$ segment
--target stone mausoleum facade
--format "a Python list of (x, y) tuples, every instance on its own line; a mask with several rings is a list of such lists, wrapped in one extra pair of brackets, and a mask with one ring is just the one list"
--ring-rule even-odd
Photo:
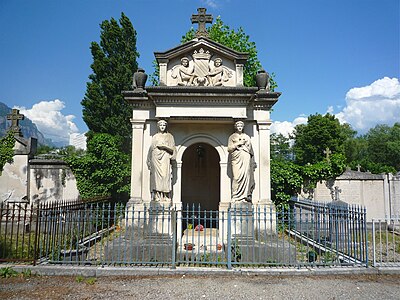
[(170, 198), (159, 203), (165, 205), (172, 205), (178, 208), (188, 204), (200, 205), (203, 210), (226, 210), (233, 204), (231, 192), (232, 186), (232, 170), (228, 148), (228, 140), (234, 131), (234, 122), (243, 121), (245, 133), (249, 136), (254, 154), (254, 178), (255, 186), (251, 196), (246, 202), (256, 205), (272, 205), (270, 186), (270, 114), (272, 106), (278, 101), (280, 93), (270, 91), (268, 87), (268, 77), (266, 71), (260, 71), (257, 80), (257, 87), (245, 87), (243, 83), (243, 74), (248, 55), (231, 49), (209, 39), (205, 27), (205, 20), (209, 20), (210, 16), (205, 14), (205, 9), (199, 9), (199, 14), (191, 17), (198, 20), (199, 26), (197, 37), (190, 41), (164, 52), (154, 52), (159, 68), (159, 86), (146, 86), (138, 81), (145, 76), (143, 69), (134, 74), (134, 90), (123, 92), (124, 98), (132, 107), (132, 164), (130, 204), (149, 204), (154, 201), (151, 184), (151, 176), (148, 164), (152, 139), (158, 130), (157, 123), (160, 119), (168, 122), (167, 131), (172, 134), (175, 144), (175, 151), (171, 166), (172, 177)]

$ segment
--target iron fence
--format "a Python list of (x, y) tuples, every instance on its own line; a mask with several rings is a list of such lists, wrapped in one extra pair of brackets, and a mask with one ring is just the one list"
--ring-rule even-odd
[(4, 203), (0, 203), (0, 261), (33, 261), (34, 259), (35, 236), (34, 223), (34, 206), (27, 203)]
[[(277, 212), (269, 205), (233, 204), (225, 210), (214, 211), (204, 210), (199, 206), (187, 205), (182, 207), (166, 206), (156, 203), (147, 206), (142, 204), (126, 207), (118, 203), (100, 202), (76, 206), (39, 206), (32, 218), (36, 219), (34, 233), (30, 238), (30, 254), (26, 258), (39, 263), (109, 265), (141, 265), (174, 267), (179, 266), (214, 266), (227, 268), (244, 267), (291, 266), (321, 266), (342, 265), (364, 266), (368, 265), (368, 243), (365, 219), (366, 210), (356, 207), (338, 207), (325, 204), (292, 202), (289, 207)], [(25, 255), (9, 255), (8, 248), (4, 252), (8, 258), (19, 259)], [(9, 237), (10, 228), (3, 230), (3, 224), (0, 232), (2, 237)], [(5, 245), (15, 245), (10, 241)]]
[[(73, 218), (83, 210), (88, 210), (96, 204), (105, 203), (110, 203), (110, 197), (100, 197), (84, 201), (78, 199), (47, 203), (41, 203), (37, 205), (20, 202), (4, 202), (0, 203), (0, 261), (13, 262), (31, 262), (35, 263), (38, 258), (42, 256), (42, 253), (60, 243), (58, 239), (64, 237), (59, 230), (63, 225), (65, 218)], [(80, 222), (75, 222), (75, 226)]]
[(400, 267), (400, 216), (396, 217), (388, 218), (384, 219), (372, 220), (372, 226), (371, 231), (369, 234), (369, 239), (371, 240), (372, 248), (372, 265), (379, 267)]

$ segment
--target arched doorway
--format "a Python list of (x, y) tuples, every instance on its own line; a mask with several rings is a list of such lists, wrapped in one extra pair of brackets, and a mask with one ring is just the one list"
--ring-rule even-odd
[[(220, 199), (220, 160), (219, 155), (216, 149), (210, 145), (205, 143), (195, 143), (187, 148), (183, 154), (182, 161), (182, 175), (181, 196), (183, 207), (185, 210), (188, 204), (191, 210), (193, 208), (197, 211), (201, 212), (205, 210), (210, 211), (218, 211)], [(202, 223), (210, 227), (215, 227), (215, 222), (203, 222)], [(202, 213), (198, 213), (197, 218), (204, 220), (209, 217), (203, 215)]]

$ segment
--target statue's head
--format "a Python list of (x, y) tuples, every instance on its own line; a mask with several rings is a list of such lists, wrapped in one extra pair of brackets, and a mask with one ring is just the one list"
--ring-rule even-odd
[(168, 124), (166, 120), (159, 120), (157, 123), (158, 128), (160, 132), (165, 132)]
[(189, 59), (187, 57), (183, 57), (182, 59), (181, 57), (181, 64), (186, 67), (189, 65)]
[(218, 59), (217, 57), (214, 61), (214, 65), (217, 67), (222, 65), (222, 59), (218, 57)]
[(234, 126), (236, 131), (240, 133), (243, 132), (244, 126), (244, 122), (242, 121), (236, 121)]

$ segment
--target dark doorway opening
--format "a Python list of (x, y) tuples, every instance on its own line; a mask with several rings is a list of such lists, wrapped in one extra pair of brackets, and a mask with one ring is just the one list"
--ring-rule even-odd
[(200, 224), (206, 227), (211, 227), (215, 228), (219, 225), (217, 221), (220, 198), (220, 172), (219, 155), (216, 149), (210, 145), (205, 143), (197, 143), (188, 147), (183, 154), (182, 163), (182, 188), (183, 220), (186, 220), (183, 225), (183, 229), (186, 229), (188, 224), (196, 225)]

